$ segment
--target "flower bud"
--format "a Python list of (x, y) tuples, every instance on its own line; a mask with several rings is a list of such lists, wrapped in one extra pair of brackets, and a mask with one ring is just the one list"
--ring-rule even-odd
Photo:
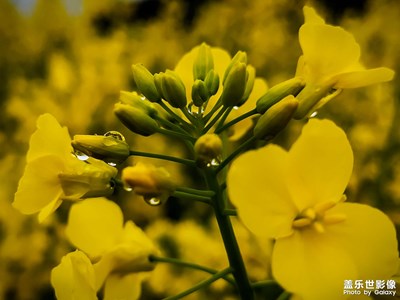
[(145, 111), (148, 115), (153, 116), (155, 116), (158, 112), (153, 103), (152, 103), (148, 101), (137, 93), (136, 92), (120, 91), (120, 99), (119, 97), (120, 102), (124, 104), (128, 104), (132, 106), (140, 109)]
[[(96, 135), (75, 135), (72, 141), (72, 145), (74, 149), (79, 151), (87, 155), (95, 158), (100, 159), (108, 163), (113, 163), (117, 164), (121, 163), (127, 159), (129, 155), (129, 145), (125, 141), (122, 135), (110, 135), (106, 136)], [(117, 138), (120, 136), (121, 138)]]
[(120, 103), (116, 103), (114, 107), (114, 112), (119, 119), (127, 128), (136, 133), (144, 136), (148, 136), (153, 134), (158, 131), (159, 127), (157, 122), (146, 113), (146, 111), (140, 109), (127, 104)]
[(192, 88), (192, 99), (194, 104), (199, 107), (203, 105), (204, 102), (208, 101), (210, 95), (206, 85), (203, 80), (198, 79), (194, 81)]
[(253, 132), (255, 137), (259, 139), (265, 139), (267, 140), (277, 135), (280, 131), (284, 129), (289, 122), (296, 111), (298, 105), (298, 101), (292, 94), (283, 99), (279, 102), (275, 104), (262, 115), (258, 120), (256, 124)]
[(247, 78), (246, 65), (243, 63), (239, 62), (233, 66), (230, 71), (224, 83), (223, 91), (221, 96), (221, 100), (224, 106), (235, 106), (239, 105), (243, 96), (246, 86), (246, 76)]
[(157, 88), (163, 99), (164, 99), (172, 106), (176, 108), (181, 108), (185, 107), (187, 103), (186, 94), (186, 90), (184, 84), (178, 75), (174, 71), (168, 70), (164, 73), (162, 72), (155, 75), (155, 83)]
[(110, 196), (113, 192), (113, 188), (111, 181), (117, 174), (118, 170), (104, 162), (93, 158), (90, 158), (84, 162), (73, 158), (68, 165), (68, 169), (58, 175), (64, 195), (63, 199), (75, 200), (84, 198)]
[(320, 102), (326, 103), (326, 102), (339, 94), (340, 90), (337, 92), (332, 93), (333, 88), (331, 84), (323, 87), (319, 87), (311, 85), (306, 85), (302, 91), (296, 96), (299, 101), (299, 106), (294, 116), (295, 119), (301, 119), (312, 113), (316, 109), (320, 107)]
[(210, 95), (211, 96), (216, 94), (219, 88), (219, 77), (218, 72), (217, 74), (215, 70), (210, 70), (207, 74), (205, 79), (204, 81), (206, 85)]
[(254, 67), (250, 65), (247, 65), (246, 70), (246, 84), (244, 93), (240, 102), (238, 105), (240, 105), (244, 103), (249, 97), (253, 89), (254, 84), (255, 80), (255, 74), (256, 72)]
[(141, 64), (134, 64), (136, 65), (132, 65), (132, 69), (135, 82), (140, 92), (149, 100), (153, 102), (157, 102), (161, 100), (161, 98), (158, 92), (154, 82), (154, 78), (152, 74)]
[(194, 146), (195, 155), (197, 164), (201, 167), (208, 166), (213, 163), (219, 162), (221, 157), (223, 148), (222, 141), (218, 135), (213, 133), (207, 133), (198, 138)]
[(164, 201), (172, 194), (175, 189), (175, 185), (171, 178), (170, 174), (163, 168), (153, 166), (141, 163), (137, 163), (135, 166), (127, 167), (123, 169), (122, 174), (122, 180), (126, 186), (130, 188), (137, 194), (142, 196), (146, 199), (155, 198), (160, 199), (160, 201)]
[(206, 76), (210, 70), (212, 70), (214, 66), (213, 57), (210, 46), (209, 47), (206, 43), (202, 43), (200, 47), (199, 46), (198, 54), (193, 64), (193, 76), (194, 80), (200, 79), (200, 80), (204, 81)]
[(247, 56), (246, 52), (240, 51), (238, 51), (232, 59), (230, 63), (226, 69), (224, 75), (223, 80), (223, 84), (225, 84), (225, 82), (232, 68), (238, 63), (242, 63), (247, 64)]
[(290, 95), (296, 96), (304, 87), (305, 83), (303, 79), (299, 77), (293, 78), (278, 84), (274, 86), (270, 89), (257, 101), (256, 106), (257, 111), (261, 114), (263, 114), (272, 106), (287, 96)]

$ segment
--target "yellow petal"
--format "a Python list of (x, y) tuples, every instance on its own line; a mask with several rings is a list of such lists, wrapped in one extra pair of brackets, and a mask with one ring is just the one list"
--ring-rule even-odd
[(358, 62), (360, 55), (360, 48), (353, 36), (342, 28), (328, 25), (309, 24), (305, 23), (299, 30), (299, 39), (301, 47), (303, 51), (304, 59), (304, 63), (307, 65), (309, 74), (304, 74), (310, 77), (305, 79), (313, 83), (324, 80), (328, 80), (330, 77), (339, 73)]
[(62, 189), (57, 175), (62, 172), (65, 167), (63, 161), (58, 156), (52, 155), (47, 155), (34, 159), (27, 164), (23, 175), (19, 183), (18, 188), (14, 199), (13, 206), (21, 212), (25, 214), (32, 214), (38, 212), (52, 202), (57, 200), (62, 194)]
[(232, 164), (228, 172), (227, 181), (227, 186), (230, 200), (237, 207), (239, 216), (245, 225), (255, 234), (262, 237), (268, 237), (275, 238), (289, 235), (292, 231), (292, 221), (297, 213), (290, 196), (284, 179), (287, 166), (287, 152), (275, 145), (270, 145), (254, 151), (250, 151), (238, 157)]
[(383, 67), (379, 67), (381, 68), (377, 68), (360, 71), (348, 72), (337, 75), (335, 81), (338, 81), (335, 85), (336, 88), (356, 88), (370, 85), (378, 83), (385, 82), (392, 80), (395, 74), (393, 70)]
[(134, 300), (139, 299), (141, 292), (141, 284), (143, 280), (143, 275), (139, 273), (133, 273), (135, 274), (124, 275), (126, 276), (110, 275), (107, 279), (105, 284), (104, 295), (104, 300)]
[(358, 279), (356, 269), (351, 256), (326, 234), (320, 234), (313, 230), (308, 229), (301, 231), (296, 231), (292, 236), (277, 240), (274, 246), (272, 257), (272, 272), (274, 277), (283, 288), (295, 294), (297, 294), (304, 300), (338, 300), (347, 298), (343, 294), (343, 289), (344, 279)]
[(103, 198), (96, 198), (92, 199), (87, 199), (73, 205), (70, 211), (68, 222), (66, 229), (66, 234), (70, 240), (75, 246), (89, 254), (90, 256), (95, 257), (101, 256), (104, 252), (115, 246), (121, 238), (123, 231), (123, 216), (121, 210), (118, 205), (113, 202)]
[(303, 8), (303, 12), (305, 20), (305, 23), (310, 24), (325, 24), (325, 23), (324, 19), (317, 14), (314, 8), (313, 8), (309, 6), (304, 6)]
[(28, 162), (40, 156), (52, 154), (64, 157), (72, 152), (71, 140), (68, 131), (67, 127), (61, 127), (57, 120), (50, 114), (47, 113), (40, 116), (37, 120), (37, 129), (32, 135), (30, 140), (29, 149), (27, 155), (27, 160)]
[(342, 246), (351, 256), (356, 265), (360, 279), (388, 279), (395, 274), (398, 268), (398, 257), (396, 232), (393, 224), (387, 216), (382, 212), (375, 208), (365, 205), (353, 203), (340, 203), (328, 212), (334, 214), (338, 213), (346, 215), (347, 219), (345, 222), (330, 226), (329, 231), (336, 243)]
[(289, 189), (293, 199), (299, 210), (313, 206), (317, 203), (329, 201), (339, 201), (349, 181), (353, 165), (353, 156), (351, 147), (344, 132), (331, 121), (325, 120), (312, 119), (304, 127), (300, 136), (289, 151), (289, 169), (287, 177)]
[(94, 271), (91, 262), (85, 254), (79, 251), (75, 251), (64, 256), (60, 264), (51, 271), (51, 283), (55, 290), (56, 296), (58, 300), (74, 300), (78, 299), (97, 300), (96, 291), (94, 287)]
[(38, 220), (40, 224), (41, 223), (49, 216), (62, 204), (62, 200), (59, 198), (57, 198), (50, 203), (41, 210), (38, 216)]

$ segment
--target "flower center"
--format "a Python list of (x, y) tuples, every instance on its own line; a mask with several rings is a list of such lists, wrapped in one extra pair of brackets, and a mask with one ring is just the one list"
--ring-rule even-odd
[(294, 229), (300, 229), (311, 228), (315, 230), (320, 233), (325, 232), (325, 226), (335, 224), (345, 221), (347, 217), (343, 214), (339, 213), (329, 213), (329, 210), (334, 207), (337, 203), (342, 202), (346, 200), (346, 196), (344, 194), (339, 202), (331, 200), (319, 203), (312, 207), (307, 208), (300, 212), (293, 222), (292, 225)]

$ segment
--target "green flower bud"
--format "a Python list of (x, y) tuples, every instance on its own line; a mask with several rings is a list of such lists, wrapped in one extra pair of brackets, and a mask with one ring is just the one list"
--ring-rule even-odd
[(159, 127), (157, 122), (150, 116), (145, 111), (127, 104), (120, 103), (116, 103), (114, 107), (114, 112), (119, 119), (127, 128), (136, 133), (144, 136), (148, 136), (153, 134), (158, 131)]
[(193, 76), (194, 80), (199, 79), (204, 81), (206, 76), (210, 70), (212, 70), (214, 66), (213, 57), (210, 46), (209, 47), (206, 43), (202, 43), (200, 47), (199, 46), (198, 54), (193, 64)]
[(198, 138), (194, 146), (195, 155), (197, 164), (201, 167), (210, 166), (213, 164), (219, 164), (222, 153), (223, 146), (222, 141), (218, 135), (211, 133), (207, 133)]
[(204, 81), (206, 85), (210, 95), (211, 96), (216, 94), (219, 88), (219, 76), (216, 72), (215, 70), (210, 70), (207, 74), (205, 79)]
[(242, 63), (247, 64), (247, 56), (246, 52), (240, 51), (238, 51), (232, 59), (230, 63), (226, 69), (224, 75), (223, 80), (223, 84), (225, 84), (225, 82), (232, 68), (238, 63)]
[(277, 135), (280, 131), (284, 129), (289, 122), (296, 111), (298, 105), (298, 101), (292, 94), (283, 99), (279, 102), (275, 104), (262, 115), (258, 120), (254, 128), (253, 132), (255, 137), (259, 139), (270, 139)]
[[(113, 186), (111, 185), (111, 181), (117, 174), (118, 170), (104, 162), (93, 158), (90, 158), (84, 162), (76, 160), (76, 168), (72, 164), (68, 170), (58, 175), (64, 194), (64, 198), (70, 200), (75, 200), (85, 198), (109, 196), (113, 193)], [(82, 169), (82, 164), (84, 165)]]
[(75, 135), (72, 141), (72, 145), (74, 149), (79, 151), (87, 155), (95, 158), (100, 159), (108, 163), (113, 163), (117, 164), (121, 163), (126, 160), (129, 156), (129, 145), (125, 141), (122, 135), (111, 134), (113, 135), (102, 136), (100, 135)]
[(278, 102), (282, 99), (289, 95), (293, 95), (295, 96), (304, 88), (305, 84), (304, 79), (298, 77), (293, 78), (278, 84), (274, 86), (270, 89), (257, 101), (256, 106), (257, 111), (261, 114), (263, 114), (272, 106)]
[(316, 109), (320, 107), (321, 102), (325, 103), (329, 100), (338, 95), (340, 91), (332, 93), (333, 87), (332, 85), (328, 85), (323, 87), (318, 87), (311, 85), (306, 85), (302, 91), (296, 96), (299, 101), (299, 106), (294, 116), (295, 119), (301, 119), (312, 113)]
[(185, 107), (187, 103), (186, 94), (186, 90), (184, 84), (178, 75), (174, 71), (168, 70), (164, 73), (162, 72), (155, 75), (154, 80), (155, 78), (155, 84), (157, 89), (165, 100), (172, 106), (176, 108), (181, 108)]
[(158, 92), (154, 82), (154, 78), (153, 76), (143, 65), (139, 64), (134, 64), (136, 65), (132, 65), (132, 69), (135, 82), (140, 92), (149, 100), (153, 102), (157, 102), (161, 100), (161, 98)]
[(244, 93), (240, 102), (239, 105), (243, 104), (249, 97), (253, 89), (255, 78), (256, 71), (254, 67), (250, 65), (247, 65), (246, 72), (247, 76), (246, 77), (246, 84)]
[(146, 112), (148, 115), (153, 116), (157, 115), (158, 112), (153, 103), (152, 103), (148, 101), (137, 93), (135, 92), (120, 91), (120, 96), (119, 100), (124, 104), (128, 104), (132, 106), (142, 110)]
[(203, 80), (198, 79), (194, 81), (192, 88), (192, 98), (194, 105), (198, 106), (198, 107), (202, 106), (204, 102), (208, 101), (210, 95), (206, 85)]
[(246, 86), (246, 79), (247, 75), (246, 66), (244, 63), (239, 62), (233, 66), (230, 71), (224, 83), (223, 91), (221, 96), (221, 100), (224, 106), (235, 106), (239, 105), (243, 96)]

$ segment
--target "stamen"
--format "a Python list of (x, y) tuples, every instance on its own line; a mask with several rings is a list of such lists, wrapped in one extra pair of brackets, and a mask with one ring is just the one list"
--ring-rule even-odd
[(292, 224), (293, 228), (300, 228), (308, 226), (313, 222), (311, 219), (307, 218), (302, 218), (294, 220)]
[(312, 224), (312, 225), (315, 230), (319, 233), (324, 233), (325, 231), (325, 229), (322, 223), (318, 221), (317, 221)]
[(347, 220), (347, 216), (344, 214), (339, 213), (337, 214), (325, 215), (323, 218), (323, 222), (328, 225), (330, 225), (340, 223), (346, 220)]
[(324, 202), (316, 204), (314, 208), (317, 214), (321, 214), (325, 212), (329, 209), (333, 207), (338, 203), (337, 201), (329, 200)]

